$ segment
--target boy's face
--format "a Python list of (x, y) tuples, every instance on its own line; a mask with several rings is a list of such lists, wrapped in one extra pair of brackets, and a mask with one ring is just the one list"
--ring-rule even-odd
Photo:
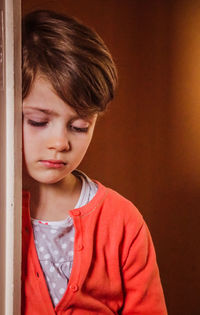
[(23, 112), (24, 116), (23, 125), (23, 138), (24, 158), (28, 174), (35, 180), (41, 183), (51, 184), (59, 182), (72, 172), (79, 165), (85, 154), (92, 138), (94, 128), (97, 116), (96, 114), (87, 119), (80, 118), (76, 112), (61, 99), (56, 95), (50, 83), (42, 77), (37, 77), (34, 82), (31, 90), (29, 94), (23, 101)]

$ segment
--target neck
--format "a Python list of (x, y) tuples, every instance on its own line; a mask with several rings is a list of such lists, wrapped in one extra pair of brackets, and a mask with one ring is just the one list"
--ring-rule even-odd
[(61, 220), (65, 219), (68, 214), (70, 210), (74, 208), (79, 198), (81, 190), (81, 181), (76, 177), (72, 174), (70, 174), (60, 182), (53, 184), (47, 184), (39, 183), (30, 178), (29, 179), (24, 186), (24, 188), (30, 191), (31, 197), (31, 216), (37, 219), (49, 221), (54, 221)]

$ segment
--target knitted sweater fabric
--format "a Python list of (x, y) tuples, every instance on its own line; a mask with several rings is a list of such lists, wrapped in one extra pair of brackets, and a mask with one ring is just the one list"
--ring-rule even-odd
[(85, 206), (70, 211), (70, 215), (73, 219), (75, 229), (74, 252), (74, 259), (71, 274), (67, 288), (61, 300), (54, 309), (48, 290), (44, 275), (37, 256), (30, 217), (30, 193), (23, 190), (23, 214), (22, 247), (22, 315), (88, 315), (93, 314), (104, 315), (109, 314), (166, 315), (167, 312), (156, 259), (155, 251), (149, 231), (142, 216), (133, 204), (116, 192), (97, 182), (98, 190), (94, 198)]

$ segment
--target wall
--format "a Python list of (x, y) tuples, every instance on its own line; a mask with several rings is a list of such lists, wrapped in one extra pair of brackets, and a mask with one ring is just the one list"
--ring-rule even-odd
[(199, 314), (200, 271), (199, 254), (199, 231), (200, 145), (199, 137), (200, 133), (200, 105), (199, 81), (200, 71), (200, 2), (180, 0), (168, 1), (118, 0), (99, 0), (93, 1), (87, 0), (27, 1), (23, 0), (23, 13), (40, 8), (48, 8), (76, 16), (86, 23), (92, 26), (100, 33), (111, 50), (118, 67), (120, 80), (116, 98), (105, 116), (99, 120), (95, 133), (95, 138), (81, 167), (87, 173), (92, 177), (100, 180), (118, 191), (134, 202), (139, 208), (149, 225), (156, 248), (158, 261), (168, 309), (171, 315)]

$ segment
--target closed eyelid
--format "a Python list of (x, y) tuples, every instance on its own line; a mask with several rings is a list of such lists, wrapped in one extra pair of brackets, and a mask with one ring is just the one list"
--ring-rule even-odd
[(85, 117), (87, 118), (83, 117), (85, 118), (78, 116), (80, 117), (73, 117), (75, 118), (71, 119), (71, 123), (76, 124), (80, 124), (84, 126), (85, 127), (89, 127), (93, 122), (94, 118), (92, 117)]
[[(51, 110), (36, 108), (28, 107), (24, 107), (23, 110), (23, 116), (27, 119), (39, 122), (43, 122), (43, 121), (47, 122), (48, 121), (49, 122), (60, 117), (60, 119), (61, 117), (60, 115), (54, 115)], [(62, 117), (62, 118), (63, 123), (65, 119), (65, 124), (69, 125), (67, 126), (72, 126), (76, 128), (84, 128), (82, 129), (89, 128), (93, 123), (94, 117), (88, 117), (84, 118), (77, 115), (73, 117)], [(60, 116), (59, 117), (55, 117), (58, 116)]]
[(44, 122), (48, 122), (49, 120), (49, 119), (44, 117), (30, 116), (25, 116), (25, 119), (29, 121)]
[(88, 128), (90, 125), (90, 123), (85, 121), (77, 120), (75, 120), (71, 122), (71, 126), (72, 125), (76, 127), (83, 128)]

